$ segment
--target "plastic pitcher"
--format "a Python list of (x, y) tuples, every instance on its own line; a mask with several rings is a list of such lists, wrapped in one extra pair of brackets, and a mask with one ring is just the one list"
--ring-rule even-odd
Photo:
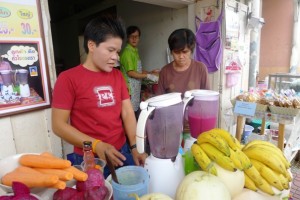
[(18, 83), (23, 85), (28, 84), (28, 70), (24, 69), (20, 69), (16, 71), (16, 82), (18, 82)]
[(151, 154), (157, 158), (167, 159), (176, 157), (178, 153), (178, 149), (180, 144), (180, 138), (183, 128), (183, 102), (181, 97), (181, 93), (169, 93), (153, 97), (140, 104), (141, 110), (137, 125), (137, 149), (140, 153), (144, 152), (144, 146), (145, 134), (147, 136), (149, 143)]
[(190, 130), (191, 135), (193, 138), (197, 138), (200, 133), (210, 130), (216, 127), (217, 123), (219, 107), (219, 93), (215, 91), (207, 90), (192, 90), (190, 91), (185, 92), (185, 98), (184, 100), (188, 119)]
[(2, 80), (3, 80), (3, 84), (6, 86), (8, 86), (13, 84), (12, 71), (10, 70), (1, 70), (0, 72)]
[(143, 167), (137, 166), (127, 166), (119, 168), (116, 171), (117, 177), (120, 184), (117, 183), (112, 180), (113, 196), (114, 200), (135, 200), (135, 198), (130, 196), (130, 194), (137, 194), (138, 196), (142, 196), (148, 193), (149, 191), (149, 176), (147, 172)]

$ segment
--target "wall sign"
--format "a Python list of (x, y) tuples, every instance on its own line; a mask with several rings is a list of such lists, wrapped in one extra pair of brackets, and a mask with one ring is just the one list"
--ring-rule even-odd
[(39, 0), (0, 0), (0, 85), (0, 117), (50, 107), (49, 78), (43, 36), (43, 28)]

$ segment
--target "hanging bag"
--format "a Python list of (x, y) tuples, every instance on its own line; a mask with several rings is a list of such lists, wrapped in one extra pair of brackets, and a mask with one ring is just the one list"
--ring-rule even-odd
[(206, 66), (208, 70), (209, 73), (216, 72), (220, 67), (222, 60), (222, 40), (221, 29), (223, 13), (223, 9), (221, 7), (221, 12), (217, 20), (215, 21), (206, 22), (201, 20), (200, 18), (196, 16), (195, 19), (196, 22), (199, 21), (199, 25), (197, 28), (197, 22), (196, 25), (196, 45), (194, 59), (198, 61), (203, 62)]

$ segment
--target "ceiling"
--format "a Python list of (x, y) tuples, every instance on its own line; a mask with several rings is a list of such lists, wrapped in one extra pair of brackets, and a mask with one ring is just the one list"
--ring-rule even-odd
[[(74, 15), (94, 6), (97, 4), (99, 4), (112, 0), (48, 0), (50, 14), (52, 23), (58, 22), (66, 18), (72, 17)], [(197, 0), (125, 0), (128, 1), (134, 1), (144, 3), (167, 7), (178, 9), (185, 7), (189, 4), (193, 3)]]
[(72, 17), (72, 16), (85, 10), (97, 4), (100, 4), (107, 0), (48, 0), (49, 10), (51, 18), (51, 22), (55, 22), (54, 23), (62, 20), (66, 18)]

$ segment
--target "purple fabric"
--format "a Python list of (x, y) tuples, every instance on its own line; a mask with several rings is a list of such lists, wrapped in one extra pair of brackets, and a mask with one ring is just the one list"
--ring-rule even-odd
[(199, 20), (200, 22), (196, 32), (196, 43), (195, 54), (194, 56), (195, 60), (202, 62), (206, 65), (207, 68), (209, 73), (211, 73), (217, 71), (220, 67), (222, 60), (222, 51), (221, 28), (223, 11), (221, 11), (220, 15), (216, 21), (206, 22), (204, 22), (196, 16), (196, 20)]

